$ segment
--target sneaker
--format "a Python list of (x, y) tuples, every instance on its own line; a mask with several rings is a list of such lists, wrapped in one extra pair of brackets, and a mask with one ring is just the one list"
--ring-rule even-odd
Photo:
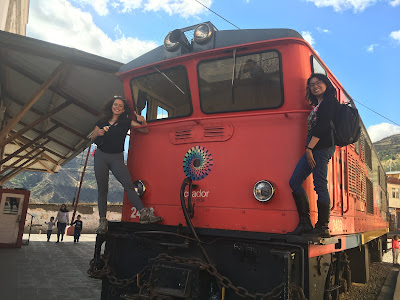
[(106, 218), (100, 218), (99, 225), (99, 226), (96, 231), (97, 234), (105, 234), (108, 230), (108, 222)]
[(154, 215), (154, 210), (155, 209), (146, 207), (141, 210), (140, 211), (140, 223), (143, 224), (157, 223), (163, 220), (162, 219), (162, 218)]

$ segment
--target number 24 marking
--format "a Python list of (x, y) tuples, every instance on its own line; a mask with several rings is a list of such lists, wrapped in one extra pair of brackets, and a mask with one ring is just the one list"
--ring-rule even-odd
[(132, 211), (131, 218), (133, 218), (140, 217), (140, 213), (139, 210), (136, 209), (136, 207), (132, 207), (131, 209)]

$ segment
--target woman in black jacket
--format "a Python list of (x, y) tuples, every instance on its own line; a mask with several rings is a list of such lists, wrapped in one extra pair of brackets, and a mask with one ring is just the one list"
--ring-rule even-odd
[[(298, 162), (289, 182), (299, 215), (299, 223), (296, 229), (289, 234), (299, 235), (305, 233), (321, 237), (330, 237), (329, 229), (330, 205), (330, 199), (327, 184), (327, 178), (328, 164), (335, 151), (331, 122), (339, 108), (339, 103), (336, 97), (336, 90), (328, 78), (322, 74), (312, 74), (307, 83), (306, 98), (311, 104), (314, 107), (309, 116), (307, 121), (308, 125), (308, 131), (305, 149), (305, 152)], [(305, 180), (312, 172), (313, 178), (314, 188), (318, 196), (318, 221), (313, 228), (310, 218), (310, 207), (308, 197), (302, 185)]]

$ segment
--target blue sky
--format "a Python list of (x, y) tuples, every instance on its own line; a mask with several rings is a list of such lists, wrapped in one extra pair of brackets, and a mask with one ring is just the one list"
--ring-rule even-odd
[[(400, 86), (400, 0), (216, 0), (198, 0), (242, 29), (259, 28), (290, 28), (299, 32), (313, 47), (354, 99), (400, 124), (400, 96), (398, 90)], [(165, 36), (169, 31), (210, 20), (219, 30), (236, 29), (233, 26), (207, 10), (194, 0), (31, 0), (27, 35), (39, 39), (79, 49), (125, 63), (161, 44)], [(392, 134), (400, 133), (400, 126), (395, 125), (358, 104), (358, 108), (371, 137), (375, 141)]]

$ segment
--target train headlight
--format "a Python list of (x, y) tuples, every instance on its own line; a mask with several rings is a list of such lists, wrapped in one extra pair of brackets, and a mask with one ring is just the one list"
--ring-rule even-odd
[(145, 194), (146, 190), (146, 187), (143, 181), (139, 180), (138, 180), (133, 183), (135, 191), (138, 193), (139, 197), (141, 197)]
[(254, 186), (253, 192), (254, 196), (258, 201), (263, 202), (269, 201), (273, 196), (275, 192), (275, 188), (274, 187), (270, 182), (265, 180), (260, 180), (262, 181), (258, 181)]
[(212, 36), (214, 32), (214, 31), (213, 27), (206, 23), (204, 23), (197, 26), (194, 31), (194, 39), (196, 43), (200, 44), (204, 44), (209, 41)]
[[(176, 39), (174, 39), (175, 36), (174, 32), (169, 32), (171, 33), (168, 33), (164, 40), (164, 47), (167, 51), (172, 52), (177, 51), (175, 50), (179, 49), (180, 45), (179, 41), (176, 41)], [(171, 35), (172, 33), (172, 37), (171, 39)]]

